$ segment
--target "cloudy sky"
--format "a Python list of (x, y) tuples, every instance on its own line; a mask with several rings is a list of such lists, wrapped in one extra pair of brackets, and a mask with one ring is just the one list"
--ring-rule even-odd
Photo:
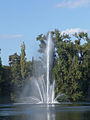
[(38, 44), (35, 39), (38, 35), (42, 33), (46, 34), (49, 30), (54, 30), (55, 28), (59, 29), (62, 33), (66, 33), (71, 34), (75, 32), (82, 32), (80, 31), (90, 32), (90, 0), (0, 0), (0, 40), (1, 56), (3, 63), (3, 64), (7, 65), (8, 63), (8, 57), (16, 52), (19, 54), (20, 52), (20, 47), (22, 42), (24, 41), (26, 45), (27, 60), (28, 59), (29, 61), (32, 57), (33, 56), (37, 57), (37, 54)]

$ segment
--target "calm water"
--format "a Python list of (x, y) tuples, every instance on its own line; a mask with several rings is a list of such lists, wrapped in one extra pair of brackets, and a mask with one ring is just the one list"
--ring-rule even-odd
[(62, 103), (64, 104), (54, 105), (38, 105), (22, 104), (0, 104), (0, 120), (90, 120), (90, 103), (84, 103), (82, 104), (78, 103), (70, 104)]

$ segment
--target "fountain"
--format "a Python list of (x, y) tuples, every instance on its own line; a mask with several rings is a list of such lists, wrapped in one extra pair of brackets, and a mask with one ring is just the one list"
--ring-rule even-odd
[[(47, 75), (46, 80), (45, 80), (43, 75), (37, 79), (34, 77), (31, 78), (30, 82), (28, 82), (28, 84), (25, 89), (24, 92), (24, 97), (21, 97), (20, 101), (22, 101), (24, 103), (29, 103), (38, 104), (43, 103), (41, 104), (45, 103), (43, 104), (49, 104), (58, 103), (57, 99), (62, 95), (60, 94), (58, 94), (55, 98), (55, 81), (54, 79), (52, 83), (51, 84), (50, 77), (50, 66), (52, 65), (52, 61), (54, 45), (52, 40), (52, 36), (51, 32), (49, 32), (48, 38), (47, 41), (46, 53), (45, 51), (46, 55), (46, 73)], [(32, 91), (28, 93), (31, 93), (29, 94), (26, 96), (25, 96), (27, 92), (28, 91)], [(27, 89), (31, 88), (30, 89), (30, 90)]]

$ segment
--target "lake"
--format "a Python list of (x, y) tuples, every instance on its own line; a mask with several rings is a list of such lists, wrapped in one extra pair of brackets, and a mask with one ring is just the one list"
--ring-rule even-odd
[(19, 104), (16, 103), (12, 104), (0, 104), (0, 120), (90, 120), (90, 103), (63, 103), (54, 105), (50, 105), (36, 104), (38, 105), (32, 104)]

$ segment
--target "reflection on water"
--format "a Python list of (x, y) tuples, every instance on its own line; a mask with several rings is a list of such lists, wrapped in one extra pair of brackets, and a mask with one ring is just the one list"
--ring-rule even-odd
[(69, 104), (53, 105), (38, 105), (22, 104), (6, 104), (8, 105), (4, 104), (1, 104), (0, 107), (0, 120), (90, 120), (90, 104)]

